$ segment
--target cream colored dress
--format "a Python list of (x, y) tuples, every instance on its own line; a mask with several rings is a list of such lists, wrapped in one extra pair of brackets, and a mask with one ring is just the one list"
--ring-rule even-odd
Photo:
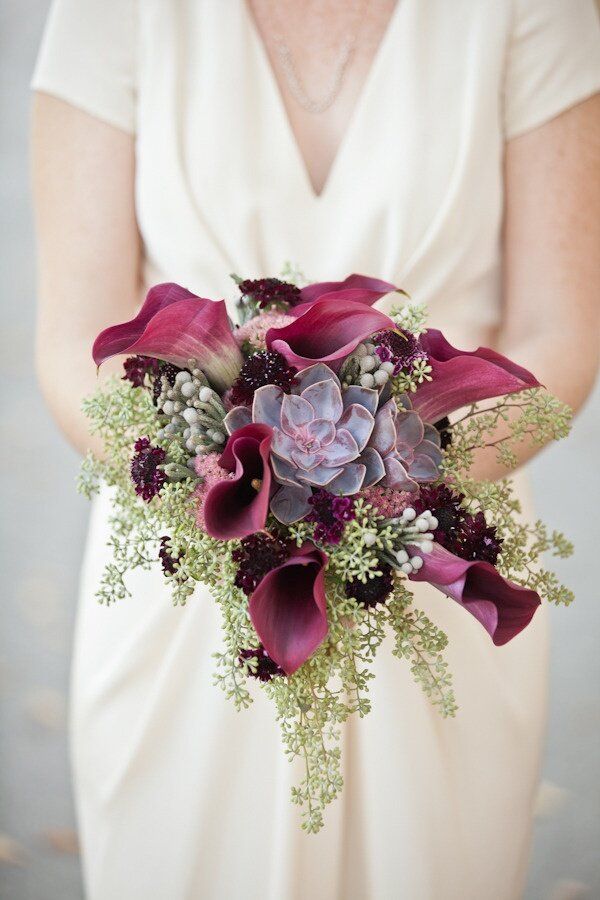
[[(137, 215), (144, 242), (146, 283), (172, 279), (205, 296), (235, 298), (229, 272), (251, 277), (278, 273), (285, 260), (296, 261), (310, 280), (336, 279), (355, 270), (393, 281), (430, 307), (430, 321), (465, 348), (487, 342), (500, 317), (500, 232), (503, 198), (502, 157), (505, 140), (535, 127), (600, 89), (600, 38), (592, 0), (399, 0), (323, 192), (317, 197), (308, 180), (263, 47), (242, 0), (59, 0), (53, 6), (33, 82), (35, 89), (49, 92), (137, 137)], [(72, 690), (72, 748), (85, 880), (90, 900), (475, 900), (511, 900), (522, 894), (546, 707), (547, 636), (545, 611), (538, 612), (530, 628), (505, 647), (495, 648), (477, 621), (439, 593), (418, 584), (415, 603), (450, 635), (449, 656), (460, 710), (456, 719), (444, 722), (385, 644), (377, 659), (371, 716), (350, 722), (343, 734), (344, 792), (329, 810), (320, 835), (306, 836), (288, 796), (296, 773), (284, 758), (271, 706), (259, 691), (251, 709), (239, 714), (212, 683), (213, 653), (220, 645), (219, 616), (208, 592), (200, 588), (185, 609), (172, 608), (159, 571), (130, 578), (133, 597), (107, 610), (93, 598), (107, 555), (107, 497), (94, 506), (83, 574)]]

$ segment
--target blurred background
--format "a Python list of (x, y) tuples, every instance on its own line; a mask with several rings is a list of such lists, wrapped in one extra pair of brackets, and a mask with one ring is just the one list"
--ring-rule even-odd
[[(0, 0), (0, 294), (2, 325), (0, 332), (0, 455), (1, 538), (0, 551), (0, 897), (4, 900), (77, 900), (83, 896), (69, 777), (66, 721), (70, 650), (76, 607), (78, 571), (86, 528), (87, 504), (74, 490), (78, 459), (58, 434), (37, 391), (32, 360), (35, 295), (34, 248), (28, 182), (29, 82), (49, 0)], [(596, 573), (598, 532), (594, 530), (599, 498), (597, 447), (600, 443), (600, 393), (598, 389), (578, 419), (571, 439), (544, 452), (532, 466), (538, 512), (551, 526), (563, 529), (576, 543), (576, 557), (552, 563), (559, 576), (575, 590), (578, 600), (569, 610), (552, 609), (553, 637), (549, 734), (526, 900), (570, 900), (600, 897), (600, 652), (600, 607)]]

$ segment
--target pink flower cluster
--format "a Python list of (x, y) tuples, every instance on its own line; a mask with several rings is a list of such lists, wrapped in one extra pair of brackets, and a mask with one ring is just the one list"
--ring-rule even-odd
[(414, 496), (405, 491), (400, 491), (375, 485), (362, 492), (360, 496), (368, 503), (372, 505), (376, 513), (386, 518), (393, 518), (400, 517), (405, 509), (411, 506), (414, 502)]
[(211, 489), (217, 484), (226, 479), (229, 480), (234, 478), (233, 473), (230, 473), (219, 465), (220, 454), (216, 453), (212, 453), (205, 455), (197, 456), (195, 464), (196, 473), (202, 480), (195, 489), (195, 496), (198, 502), (196, 517), (196, 523), (202, 530), (206, 530), (206, 523), (204, 517), (204, 502)]
[(240, 327), (233, 333), (238, 346), (242, 347), (247, 343), (260, 350), (266, 348), (266, 336), (268, 331), (272, 328), (283, 328), (290, 324), (294, 321), (293, 317), (282, 313), (271, 312), (265, 313), (250, 320)]

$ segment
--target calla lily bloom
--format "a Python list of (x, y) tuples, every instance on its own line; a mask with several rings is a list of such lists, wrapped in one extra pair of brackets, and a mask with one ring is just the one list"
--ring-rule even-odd
[(437, 329), (429, 329), (419, 340), (428, 357), (428, 364), (432, 367), (431, 380), (420, 385), (411, 399), (414, 408), (424, 421), (435, 422), (466, 405), (541, 385), (531, 373), (495, 351), (482, 347), (472, 352), (459, 350), (452, 346)]
[(336, 371), (348, 355), (364, 340), (377, 331), (397, 328), (392, 320), (381, 312), (362, 303), (346, 300), (334, 301), (322, 299), (310, 306), (305, 313), (286, 326), (269, 329), (266, 336), (267, 347), (280, 353), (290, 365), (300, 370), (318, 362), (323, 362)]
[(213, 301), (199, 297), (177, 284), (165, 283), (156, 286), (150, 290), (138, 315), (130, 321), (107, 328), (97, 336), (93, 349), (93, 358), (98, 366), (113, 356), (122, 354), (133, 355), (139, 354), (161, 359), (181, 367), (188, 366), (188, 359), (195, 359), (215, 389), (223, 391), (230, 387), (240, 371), (243, 359), (229, 324), (224, 301)]
[(271, 473), (269, 462), (272, 434), (272, 428), (259, 424), (249, 424), (232, 434), (219, 461), (221, 467), (234, 474), (234, 479), (225, 479), (212, 487), (207, 494), (203, 504), (202, 512), (205, 528), (208, 534), (219, 540), (228, 540), (245, 537), (264, 528), (268, 511), (271, 486)]
[(488, 562), (461, 559), (438, 544), (434, 544), (432, 553), (423, 553), (416, 546), (413, 551), (423, 558), (423, 565), (421, 569), (409, 576), (410, 580), (428, 582), (458, 603), (478, 620), (490, 635), (495, 645), (503, 645), (512, 639), (528, 625), (541, 602), (537, 592), (508, 581)]
[(327, 555), (310, 544), (305, 544), (300, 548), (294, 547), (289, 558), (264, 576), (251, 596), (249, 603), (249, 614), (255, 629), (269, 656), (289, 675), (296, 671), (314, 652), (326, 637), (328, 629), (324, 580), (324, 572), (327, 562)]
[(387, 294), (394, 292), (405, 294), (401, 289), (388, 282), (358, 274), (352, 274), (342, 281), (317, 283), (311, 284), (301, 289), (299, 301), (296, 306), (289, 310), (289, 314), (296, 317), (302, 314), (314, 303), (322, 299), (341, 301), (349, 300), (371, 306)]

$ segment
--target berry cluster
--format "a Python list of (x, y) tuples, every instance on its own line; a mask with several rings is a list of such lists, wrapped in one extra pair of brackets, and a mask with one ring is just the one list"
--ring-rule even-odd
[[(194, 360), (189, 360), (190, 370), (173, 367), (161, 367), (161, 377), (155, 380), (155, 402), (158, 410), (165, 418), (165, 423), (158, 436), (171, 440), (178, 436), (182, 438), (186, 448), (193, 456), (219, 450), (221, 452), (226, 441), (226, 435), (223, 423), (225, 409), (219, 396), (209, 385), (201, 370), (195, 367)], [(156, 395), (157, 382), (160, 387)], [(195, 457), (191, 456), (191, 465)]]

